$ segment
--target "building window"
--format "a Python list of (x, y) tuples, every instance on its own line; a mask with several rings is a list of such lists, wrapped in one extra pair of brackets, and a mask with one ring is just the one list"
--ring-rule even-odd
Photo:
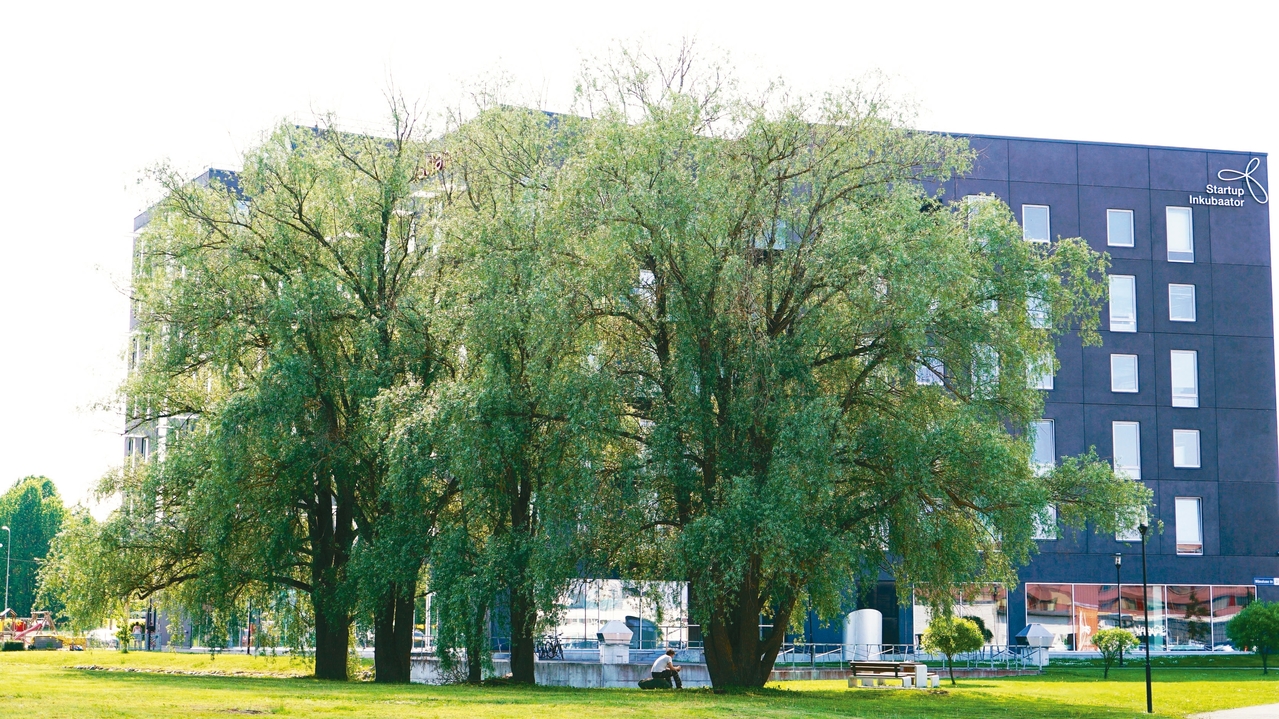
[(1197, 366), (1197, 351), (1171, 350), (1171, 372), (1172, 406), (1177, 407), (1198, 407)]
[(973, 370), (974, 394), (988, 398), (996, 395), (999, 381), (999, 367), (1000, 359), (996, 350), (988, 345), (979, 345), (975, 348)]
[(1192, 212), (1189, 207), (1166, 207), (1167, 236), (1167, 258), (1169, 262), (1194, 262), (1194, 250)]
[(945, 371), (943, 362), (939, 359), (935, 358), (923, 358), (922, 363), (916, 367), (915, 376), (916, 383), (920, 385), (942, 385)]
[(1173, 429), (1173, 449), (1174, 455), (1173, 462), (1174, 468), (1190, 468), (1195, 469), (1200, 468), (1200, 430)]
[(1175, 502), (1176, 548), (1178, 555), (1203, 555), (1201, 507), (1201, 498), (1195, 497), (1176, 497)]
[(146, 460), (150, 450), (149, 438), (145, 436), (126, 436), (126, 458), (130, 464)]
[(1042, 205), (1022, 205), (1023, 225), (1023, 236), (1025, 240), (1037, 242), (1050, 242), (1050, 224), (1049, 207)]
[(1138, 356), (1125, 354), (1111, 354), (1111, 392), (1128, 393), (1135, 393), (1139, 391), (1138, 382)]
[(1142, 538), (1138, 525), (1130, 526), (1121, 529), (1115, 533), (1115, 540), (1119, 542), (1140, 542)]
[(1054, 390), (1053, 358), (1050, 356), (1046, 356), (1031, 363), (1028, 368), (1029, 376), (1029, 385), (1032, 389), (1043, 390)]
[(1169, 308), (1169, 320), (1177, 322), (1196, 322), (1195, 284), (1168, 284)]
[(1055, 466), (1055, 430), (1053, 420), (1041, 420), (1033, 423), (1034, 439), (1032, 465), (1038, 473), (1042, 474)]
[(1112, 423), (1113, 461), (1115, 473), (1136, 480), (1141, 479), (1140, 439), (1140, 422), (1116, 421)]
[(1133, 210), (1107, 209), (1108, 246), (1121, 247), (1134, 247), (1134, 239)]
[(1057, 506), (1049, 504), (1045, 509), (1043, 513), (1036, 517), (1034, 539), (1045, 541), (1058, 540), (1057, 521)]
[(1109, 328), (1111, 332), (1137, 332), (1137, 313), (1135, 291), (1135, 277), (1124, 275), (1111, 275), (1109, 279), (1110, 313), (1110, 323)]
[(1052, 327), (1049, 318), (1049, 310), (1047, 302), (1041, 298), (1036, 296), (1027, 296), (1027, 311), (1029, 321), (1032, 327), (1039, 329), (1046, 329)]

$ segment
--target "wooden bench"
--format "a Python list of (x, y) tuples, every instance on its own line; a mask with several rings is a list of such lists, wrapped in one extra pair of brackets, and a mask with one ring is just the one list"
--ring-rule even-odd
[(925, 671), (925, 686), (935, 687), (939, 685), (938, 674), (926, 672), (926, 666), (917, 662), (907, 661), (896, 662), (892, 661), (850, 661), (850, 669), (853, 674), (848, 680), (848, 687), (884, 686), (887, 680), (899, 680), (902, 688), (910, 688), (915, 685), (919, 667), (923, 667)]

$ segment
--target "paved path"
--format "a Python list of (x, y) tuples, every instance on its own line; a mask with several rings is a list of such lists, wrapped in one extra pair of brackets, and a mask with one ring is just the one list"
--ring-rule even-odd
[(1191, 719), (1279, 719), (1279, 704), (1270, 704), (1192, 715)]

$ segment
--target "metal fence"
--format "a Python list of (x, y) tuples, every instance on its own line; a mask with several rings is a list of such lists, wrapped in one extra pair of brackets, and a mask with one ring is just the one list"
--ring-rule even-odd
[[(788, 668), (837, 668), (845, 666), (851, 661), (914, 661), (940, 667), (946, 665), (946, 656), (929, 653), (912, 644), (841, 644), (789, 643), (783, 645), (774, 666)], [(979, 668), (1021, 670), (1038, 669), (1027, 646), (986, 645), (981, 650), (955, 655), (953, 659), (955, 668)]]

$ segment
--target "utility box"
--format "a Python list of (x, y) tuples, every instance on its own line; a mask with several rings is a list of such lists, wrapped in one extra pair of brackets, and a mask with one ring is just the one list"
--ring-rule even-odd
[(1048, 652), (1055, 639), (1055, 635), (1040, 623), (1030, 623), (1015, 635), (1015, 640), (1018, 645), (1029, 647), (1031, 661), (1041, 668), (1048, 664)]
[(600, 645), (600, 663), (605, 664), (625, 664), (629, 662), (629, 650), (633, 632), (624, 622), (614, 620), (605, 624), (597, 634)]

